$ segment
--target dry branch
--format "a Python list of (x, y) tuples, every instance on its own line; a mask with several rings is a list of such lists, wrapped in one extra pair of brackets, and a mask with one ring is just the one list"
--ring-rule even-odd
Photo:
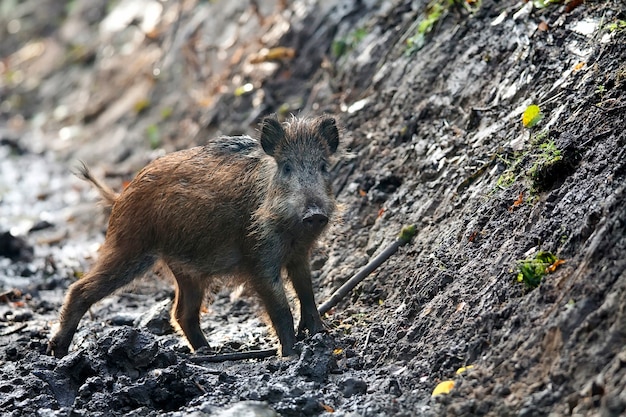
[(403, 228), (398, 238), (352, 277), (333, 293), (331, 297), (318, 308), (320, 315), (324, 315), (332, 308), (370, 274), (379, 266), (398, 250), (399, 247), (409, 242), (416, 233), (416, 226), (410, 225)]
[(247, 351), (210, 355), (198, 355), (190, 356), (189, 360), (194, 363), (204, 363), (208, 362), (211, 363), (252, 359), (261, 359), (276, 356), (277, 352), (277, 349), (266, 349), (264, 350)]

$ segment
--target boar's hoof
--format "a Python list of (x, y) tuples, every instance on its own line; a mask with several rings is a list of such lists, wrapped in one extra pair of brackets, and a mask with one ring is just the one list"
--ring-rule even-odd
[(64, 347), (59, 345), (55, 339), (51, 339), (53, 340), (50, 340), (47, 346), (46, 352), (48, 355), (52, 355), (56, 357), (58, 359), (60, 359), (67, 355), (68, 351), (69, 351), (69, 347)]

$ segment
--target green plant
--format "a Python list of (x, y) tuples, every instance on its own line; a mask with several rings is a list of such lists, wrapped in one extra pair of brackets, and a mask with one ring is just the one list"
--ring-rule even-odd
[(146, 133), (148, 140), (151, 149), (157, 149), (161, 144), (161, 136), (159, 128), (156, 124), (150, 124), (146, 129)]
[(533, 189), (541, 189), (540, 184), (543, 180), (547, 172), (549, 172), (552, 166), (561, 161), (563, 158), (561, 150), (557, 148), (556, 143), (552, 140), (540, 143), (538, 147), (542, 152), (535, 156), (535, 161), (528, 172), (529, 175), (533, 184)]
[(559, 261), (555, 255), (549, 252), (541, 251), (533, 258), (517, 261), (517, 266), (518, 272), (517, 277), (517, 281), (525, 284), (527, 289), (533, 289), (539, 286), (543, 277), (550, 272), (550, 267)]
[(540, 145), (546, 141), (546, 140), (549, 136), (549, 130), (546, 129), (535, 134), (531, 139), (531, 144), (538, 145)]
[(368, 33), (365, 28), (357, 28), (346, 37), (338, 40), (333, 41), (331, 47), (331, 51), (334, 56), (338, 58), (342, 56), (349, 51), (356, 47)]
[(626, 31), (626, 20), (618, 19), (615, 21), (610, 23), (603, 27), (607, 30), (612, 33)]
[(520, 171), (520, 166), (522, 161), (527, 153), (519, 152), (513, 153), (513, 160), (509, 160), (509, 156), (505, 155), (498, 155), (497, 157), (500, 162), (506, 166), (506, 168), (497, 179), (496, 184), (497, 187), (502, 189), (507, 188), (513, 184), (518, 178)]
[(422, 18), (418, 21), (415, 34), (407, 39), (405, 51), (406, 55), (411, 55), (421, 49), (426, 44), (426, 36), (432, 31), (434, 27), (447, 13), (453, 7), (460, 7), (471, 13), (476, 12), (481, 6), (482, 0), (432, 0), (426, 7)]
[(416, 33), (411, 37), (407, 39), (407, 45), (406, 54), (410, 55), (419, 50), (424, 46), (426, 39), (426, 35), (431, 32), (435, 25), (449, 8), (449, 2), (438, 0), (439, 1), (432, 2), (428, 5), (424, 17), (418, 22)]
[(603, 97), (606, 91), (606, 87), (603, 85), (598, 85), (595, 91), (595, 93), (599, 95), (601, 99)]
[(499, 176), (496, 185), (501, 188), (507, 188), (513, 184), (517, 178), (517, 176), (513, 170), (511, 169), (507, 169)]

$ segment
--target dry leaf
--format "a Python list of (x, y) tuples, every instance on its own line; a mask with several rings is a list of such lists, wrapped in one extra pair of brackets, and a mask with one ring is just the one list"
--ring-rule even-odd
[(523, 190), (519, 195), (517, 199), (514, 201), (512, 206), (510, 207), (509, 207), (508, 211), (511, 212), (513, 211), (515, 207), (517, 207), (523, 203)]
[(335, 412), (334, 408), (330, 406), (323, 403), (320, 403), (321, 406), (324, 410), (325, 411), (329, 413), (333, 413)]
[(547, 267), (546, 269), (548, 273), (553, 273), (558, 267), (564, 263), (565, 263), (565, 260), (561, 259), (557, 259), (557, 260)]
[(261, 50), (258, 54), (253, 55), (250, 60), (250, 63), (255, 64), (272, 61), (277, 61), (287, 59), (291, 59), (295, 57), (296, 52), (294, 48), (284, 47), (276, 47), (274, 48)]

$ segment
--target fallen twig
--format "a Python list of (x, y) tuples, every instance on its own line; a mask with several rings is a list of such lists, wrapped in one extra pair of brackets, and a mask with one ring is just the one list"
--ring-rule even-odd
[(189, 360), (194, 363), (203, 363), (207, 362), (211, 363), (242, 360), (249, 359), (261, 359), (276, 356), (277, 352), (277, 349), (266, 349), (264, 350), (259, 350), (238, 352), (210, 355), (198, 355), (190, 356)]
[(324, 315), (332, 308), (364, 279), (398, 250), (399, 247), (409, 242), (416, 233), (416, 225), (404, 226), (398, 238), (352, 277), (333, 293), (331, 297), (318, 308), (320, 315)]
[(28, 324), (26, 323), (22, 323), (18, 325), (9, 326), (9, 328), (0, 332), (0, 336), (7, 336), (12, 334), (17, 333), (26, 328)]

